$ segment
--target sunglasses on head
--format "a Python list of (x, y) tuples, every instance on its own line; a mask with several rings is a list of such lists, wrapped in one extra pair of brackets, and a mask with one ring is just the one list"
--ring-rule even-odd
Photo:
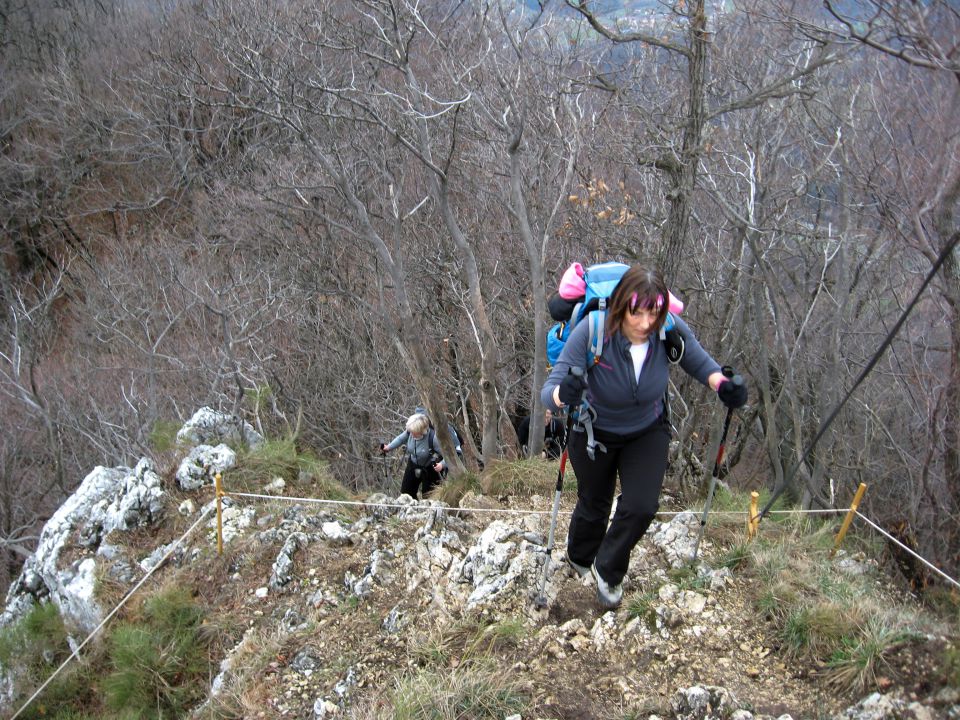
[(659, 294), (655, 297), (648, 297), (641, 300), (635, 291), (631, 296), (630, 302), (628, 307), (631, 314), (635, 314), (640, 311), (653, 311), (658, 313), (663, 306), (664, 300), (663, 296)]

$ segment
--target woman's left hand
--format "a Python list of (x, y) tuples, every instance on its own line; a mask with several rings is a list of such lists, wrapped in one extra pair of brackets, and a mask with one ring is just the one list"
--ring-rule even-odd
[(444, 468), (444, 465), (442, 461), (441, 462), (437, 462), (433, 467), (434, 470), (438, 473), (442, 472)]

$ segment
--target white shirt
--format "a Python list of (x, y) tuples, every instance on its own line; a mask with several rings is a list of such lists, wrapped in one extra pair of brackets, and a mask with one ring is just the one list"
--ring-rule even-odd
[(635, 378), (638, 382), (641, 370), (649, 348), (649, 341), (646, 341), (640, 344), (632, 344), (630, 348), (635, 374)]

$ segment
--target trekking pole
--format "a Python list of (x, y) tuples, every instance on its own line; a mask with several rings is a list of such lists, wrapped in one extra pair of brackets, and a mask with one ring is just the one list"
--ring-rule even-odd
[[(723, 427), (717, 454), (714, 464), (705, 505), (701, 518), (699, 532), (690, 561), (692, 563), (696, 561), (699, 546), (704, 534), (709, 511), (711, 507), (719, 472), (720, 464), (723, 458), (726, 439), (733, 411), (733, 407), (728, 407)], [(730, 367), (723, 367), (723, 374), (736, 385), (743, 385), (743, 378), (738, 374), (734, 374)]]
[(385, 490), (389, 482), (389, 478), (387, 470), (387, 465), (388, 461), (387, 458), (386, 453), (381, 445), (378, 449), (378, 453), (380, 461), (380, 465), (382, 469), (383, 481), (383, 486)]
[[(560, 458), (550, 525), (543, 569), (535, 604), (539, 608), (544, 608), (548, 605), (545, 593), (546, 580), (554, 544), (555, 533), (566, 465), (568, 457), (568, 447), (573, 424), (574, 409), (570, 407), (567, 411), (565, 442)], [(571, 367), (569, 373), (582, 377), (584, 373), (583, 368)]]

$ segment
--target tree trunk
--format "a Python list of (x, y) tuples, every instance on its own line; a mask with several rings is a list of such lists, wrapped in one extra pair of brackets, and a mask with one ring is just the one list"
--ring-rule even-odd
[(705, 84), (708, 41), (706, 29), (706, 17), (703, 0), (696, 0), (691, 11), (689, 28), (690, 54), (687, 61), (688, 91), (686, 122), (683, 133), (680, 156), (660, 167), (667, 170), (669, 189), (667, 193), (669, 208), (659, 262), (663, 275), (669, 280), (675, 277), (686, 248), (693, 197), (696, 184), (705, 118)]

